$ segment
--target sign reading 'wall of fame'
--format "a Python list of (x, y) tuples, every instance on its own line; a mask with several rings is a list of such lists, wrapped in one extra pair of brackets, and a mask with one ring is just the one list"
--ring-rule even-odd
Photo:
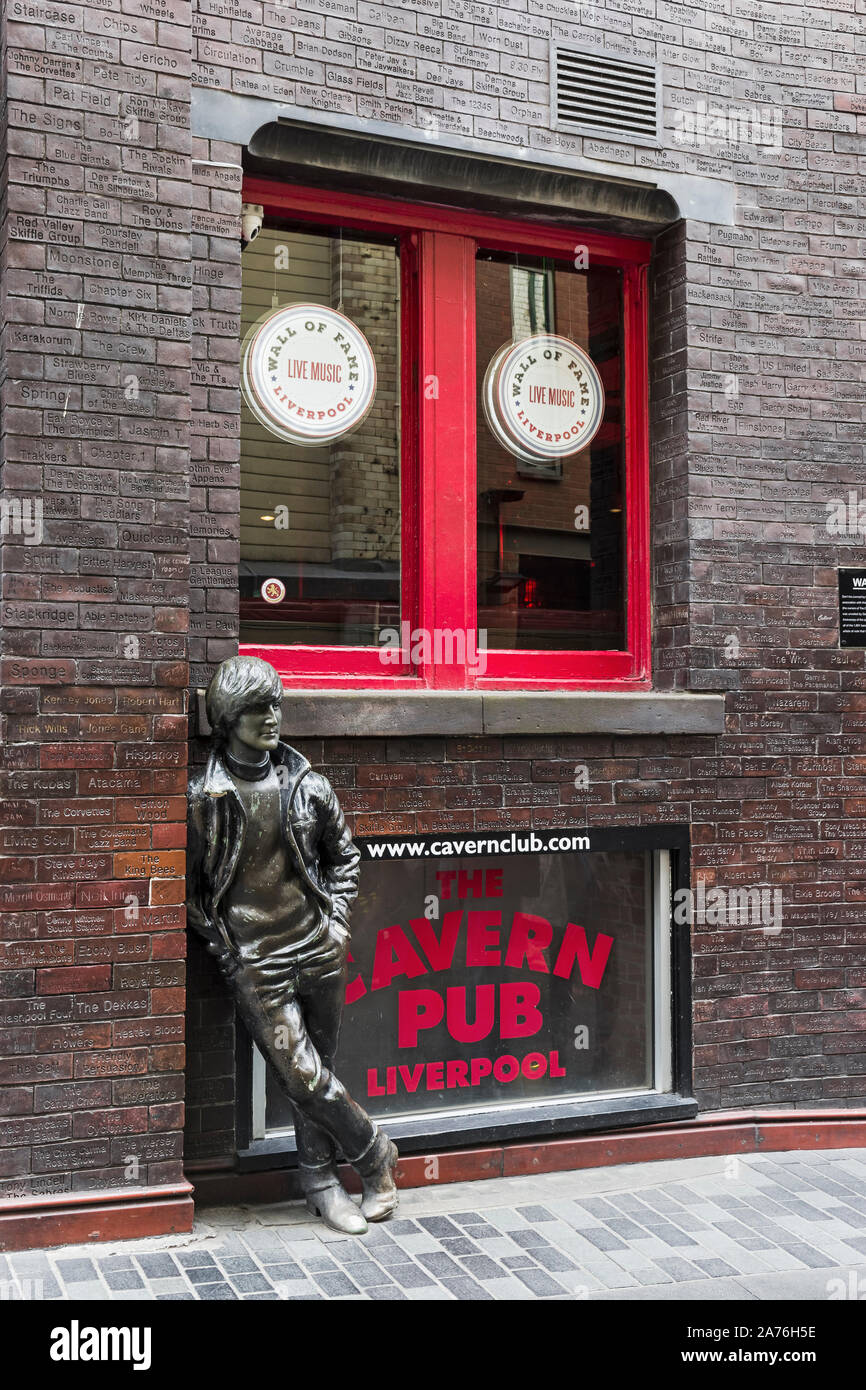
[(327, 444), (354, 430), (366, 416), (376, 395), (376, 365), (370, 345), (360, 329), (342, 313), (321, 305), (303, 303), (284, 306), (262, 317), (248, 332), (242, 350), (242, 388), (245, 401), (258, 420), (271, 432), (288, 442), (305, 446)]
[(503, 345), (491, 360), (486, 373), (482, 396), (486, 420), (496, 439), (515, 457), (534, 462), (540, 459), (559, 460), (586, 448), (602, 424), (605, 403), (603, 382), (591, 358), (577, 344), (559, 335), (543, 334)]

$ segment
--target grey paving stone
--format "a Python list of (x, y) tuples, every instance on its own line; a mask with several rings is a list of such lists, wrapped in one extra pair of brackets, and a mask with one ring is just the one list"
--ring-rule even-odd
[(478, 1253), (478, 1247), (464, 1235), (454, 1237), (439, 1237), (441, 1247), (449, 1253), (455, 1255)]
[(395, 1284), (374, 1286), (366, 1290), (367, 1295), (371, 1300), (378, 1301), (406, 1301), (406, 1294)]
[(360, 1288), (365, 1289), (386, 1285), (394, 1282), (390, 1274), (372, 1262), (370, 1265), (353, 1264), (349, 1269), (350, 1276)]
[(515, 1244), (524, 1249), (532, 1249), (550, 1244), (546, 1236), (532, 1230), (521, 1230), (512, 1230), (509, 1234), (511, 1239)]
[(561, 1294), (565, 1291), (564, 1287), (543, 1270), (536, 1268), (516, 1271), (517, 1277), (537, 1296), (542, 1298)]
[(460, 1237), (463, 1233), (451, 1220), (443, 1216), (419, 1217), (418, 1225), (432, 1235), (438, 1238), (447, 1237)]
[(741, 1223), (736, 1221), (723, 1221), (714, 1223), (716, 1229), (748, 1250), (769, 1250), (773, 1248), (773, 1242), (763, 1237), (754, 1235), (749, 1229)]
[(104, 1276), (110, 1290), (122, 1290), (145, 1289), (144, 1279), (131, 1267), (129, 1270), (105, 1271)]
[(479, 1284), (467, 1276), (454, 1278), (446, 1278), (442, 1280), (443, 1286), (449, 1290), (455, 1298), (461, 1301), (493, 1301), (491, 1294)]
[(636, 1265), (628, 1270), (633, 1278), (637, 1280), (640, 1285), (645, 1286), (661, 1285), (674, 1282), (670, 1275), (661, 1270), (643, 1265)]
[(823, 1268), (826, 1264), (826, 1257), (806, 1244), (789, 1243), (784, 1247), (787, 1253), (799, 1260), (806, 1266), (812, 1268)]
[(425, 1232), (414, 1233), (399, 1237), (399, 1245), (415, 1257), (419, 1257), (423, 1254), (442, 1254), (441, 1247), (435, 1237)]
[(234, 1301), (238, 1299), (238, 1295), (232, 1287), (226, 1282), (214, 1282), (197, 1285), (195, 1290), (199, 1299), (205, 1301)]
[(333, 1273), (338, 1272), (338, 1267), (333, 1260), (323, 1253), (320, 1253), (315, 1255), (303, 1256), (301, 1261), (303, 1268), (313, 1274), (322, 1273)]
[[(372, 1263), (372, 1256), (360, 1241), (342, 1240), (329, 1244), (327, 1248), (329, 1256), (335, 1257), (344, 1265), (355, 1263)], [(392, 1248), (397, 1248), (391, 1242)]]
[(201, 1267), (189, 1268), (185, 1270), (186, 1276), (193, 1285), (226, 1282), (225, 1277), (216, 1265)]
[(179, 1263), (186, 1269), (211, 1267), (216, 1268), (214, 1257), (210, 1253), (203, 1251), (178, 1251), (176, 1257)]
[(175, 1278), (156, 1278), (150, 1281), (150, 1287), (157, 1297), (163, 1294), (180, 1293), (189, 1294), (190, 1297), (194, 1296), (190, 1293), (189, 1287), (182, 1278), (177, 1277)]
[(104, 1275), (110, 1272), (134, 1270), (133, 1260), (131, 1256), (123, 1255), (114, 1255), (97, 1259), (97, 1265)]
[(398, 1219), (389, 1222), (389, 1234), (394, 1237), (413, 1234), (417, 1234), (421, 1228), (412, 1220)]
[(548, 1222), (556, 1219), (552, 1213), (542, 1206), (535, 1205), (516, 1207), (517, 1212), (525, 1218), (530, 1223)]
[[(354, 1243), (374, 1249), (381, 1245), (392, 1243), (392, 1229), (395, 1222), (391, 1219), (387, 1219), (384, 1223), (373, 1223), (368, 1227), (368, 1231), (361, 1237), (354, 1237)], [(344, 1237), (339, 1237), (342, 1241)]]
[[(399, 1266), (404, 1266), (412, 1261), (412, 1257), (407, 1251), (396, 1245), (385, 1247), (379, 1247), (376, 1251), (377, 1262), (390, 1269)], [(347, 1259), (345, 1262), (349, 1267), (352, 1263)]]
[(454, 1260), (443, 1252), (423, 1253), (418, 1256), (419, 1262), (439, 1279), (461, 1277), (462, 1273), (460, 1266), (456, 1264)]
[(485, 1289), (495, 1300), (512, 1301), (534, 1301), (535, 1296), (530, 1288), (513, 1277), (507, 1277), (496, 1280), (485, 1281)]
[(322, 1290), (328, 1297), (337, 1298), (350, 1294), (355, 1296), (359, 1291), (357, 1286), (343, 1271), (333, 1273), (320, 1273), (316, 1275), (316, 1282)]
[(250, 1256), (219, 1256), (218, 1261), (220, 1266), (227, 1274), (258, 1273), (258, 1266)]
[(24, 1283), (24, 1291), (28, 1297), (32, 1296), (46, 1300), (64, 1297), (64, 1291), (59, 1283), (51, 1276), (31, 1281), (36, 1285), (32, 1293), (26, 1279)]
[(537, 1247), (532, 1249), (532, 1255), (539, 1265), (551, 1272), (561, 1272), (575, 1270), (577, 1265), (561, 1251), (552, 1247)]
[(176, 1277), (179, 1272), (178, 1267), (171, 1255), (167, 1253), (151, 1253), (141, 1252), (136, 1254), (135, 1258), (140, 1268), (148, 1278), (153, 1280)]
[(516, 1271), (524, 1269), (534, 1268), (538, 1267), (534, 1259), (526, 1253), (525, 1255), (508, 1256), (503, 1257), (501, 1262), (507, 1269)]
[(697, 1267), (689, 1262), (675, 1257), (667, 1257), (656, 1260), (657, 1265), (674, 1280), (678, 1282), (692, 1280), (701, 1277), (709, 1277), (703, 1271), (699, 1271)]
[(604, 1251), (619, 1250), (624, 1248), (624, 1242), (612, 1232), (601, 1226), (593, 1228), (585, 1228), (581, 1234), (595, 1247)]
[(242, 1301), (261, 1301), (268, 1300), (279, 1301), (279, 1295), (273, 1291), (267, 1291), (269, 1292), (247, 1294), (243, 1295)]
[(435, 1282), (431, 1276), (415, 1264), (401, 1265), (393, 1269), (394, 1278), (402, 1288), (411, 1289), (434, 1286)]
[(53, 1274), (52, 1267), (47, 1256), (43, 1252), (27, 1251), (13, 1254), (7, 1258), (15, 1274), (22, 1277), (48, 1277)]
[(492, 1279), (501, 1279), (505, 1273), (501, 1266), (484, 1254), (478, 1254), (469, 1256), (462, 1256), (460, 1262), (468, 1273), (476, 1280), (486, 1281)]
[(634, 1222), (624, 1217), (611, 1217), (605, 1222), (606, 1227), (622, 1240), (627, 1241), (640, 1239), (646, 1232)]
[(521, 1230), (526, 1229), (526, 1221), (518, 1213), (507, 1208), (497, 1207), (485, 1211), (488, 1222), (502, 1231), (510, 1232), (516, 1229)]
[(270, 1292), (272, 1284), (260, 1273), (243, 1273), (230, 1275), (232, 1285), (239, 1293), (246, 1294), (261, 1292)]
[(66, 1285), (83, 1282), (90, 1282), (97, 1279), (97, 1270), (93, 1261), (88, 1259), (58, 1259), (56, 1265), (57, 1271)]
[(735, 1276), (737, 1272), (732, 1266), (725, 1261), (717, 1258), (703, 1259), (695, 1257), (694, 1264), (712, 1278), (727, 1277)]
[(700, 1197), (690, 1188), (684, 1183), (675, 1183), (670, 1185), (665, 1189), (681, 1204), (687, 1206), (693, 1205), (701, 1201)]
[(501, 1233), (494, 1239), (484, 1240), (483, 1252), (493, 1258), (501, 1259), (506, 1256), (515, 1254), (515, 1244), (508, 1236)]
[(651, 1225), (648, 1221), (647, 1229), (659, 1239), (665, 1242), (669, 1247), (695, 1247), (699, 1243), (691, 1236), (672, 1224), (663, 1222)]
[(318, 1287), (312, 1281), (300, 1279), (285, 1280), (274, 1281), (274, 1288), (282, 1299), (289, 1299), (309, 1295), (319, 1297)]
[(267, 1276), (272, 1282), (296, 1280), (301, 1280), (305, 1277), (300, 1266), (292, 1263), (283, 1262), (263, 1265), (264, 1270)]

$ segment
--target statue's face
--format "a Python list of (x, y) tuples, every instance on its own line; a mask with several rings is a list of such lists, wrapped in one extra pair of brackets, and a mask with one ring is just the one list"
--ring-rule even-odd
[(238, 719), (232, 729), (232, 738), (250, 748), (259, 751), (276, 749), (279, 739), (282, 701), (278, 699), (273, 701), (266, 700), (247, 709)]

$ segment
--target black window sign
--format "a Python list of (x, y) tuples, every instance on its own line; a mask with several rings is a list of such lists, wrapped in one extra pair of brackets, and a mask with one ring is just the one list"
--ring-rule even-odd
[[(572, 1097), (651, 1090), (657, 1083), (658, 1015), (657, 856), (645, 848), (605, 847), (603, 831), (516, 831), (472, 839), (471, 833), (362, 841), (361, 891), (355, 907), (345, 1012), (336, 1068), (351, 1093), (378, 1118), (543, 1102)], [(291, 1108), (269, 1078), (265, 1122), (269, 1132), (292, 1125)]]
[(840, 640), (840, 647), (866, 647), (866, 569), (839, 569)]

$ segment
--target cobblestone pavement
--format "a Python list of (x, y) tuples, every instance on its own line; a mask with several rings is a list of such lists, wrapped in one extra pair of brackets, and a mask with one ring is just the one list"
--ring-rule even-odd
[(46, 1299), (177, 1300), (410, 1300), (659, 1299), (756, 1300), (771, 1298), (823, 1300), (866, 1296), (866, 1148), (834, 1151), (688, 1159), (406, 1190), (398, 1214), (363, 1237), (348, 1239), (309, 1221), (302, 1204), (204, 1209), (190, 1234), (0, 1256), (0, 1276), (7, 1297), (15, 1295), (9, 1281), (17, 1281), (21, 1296)]

